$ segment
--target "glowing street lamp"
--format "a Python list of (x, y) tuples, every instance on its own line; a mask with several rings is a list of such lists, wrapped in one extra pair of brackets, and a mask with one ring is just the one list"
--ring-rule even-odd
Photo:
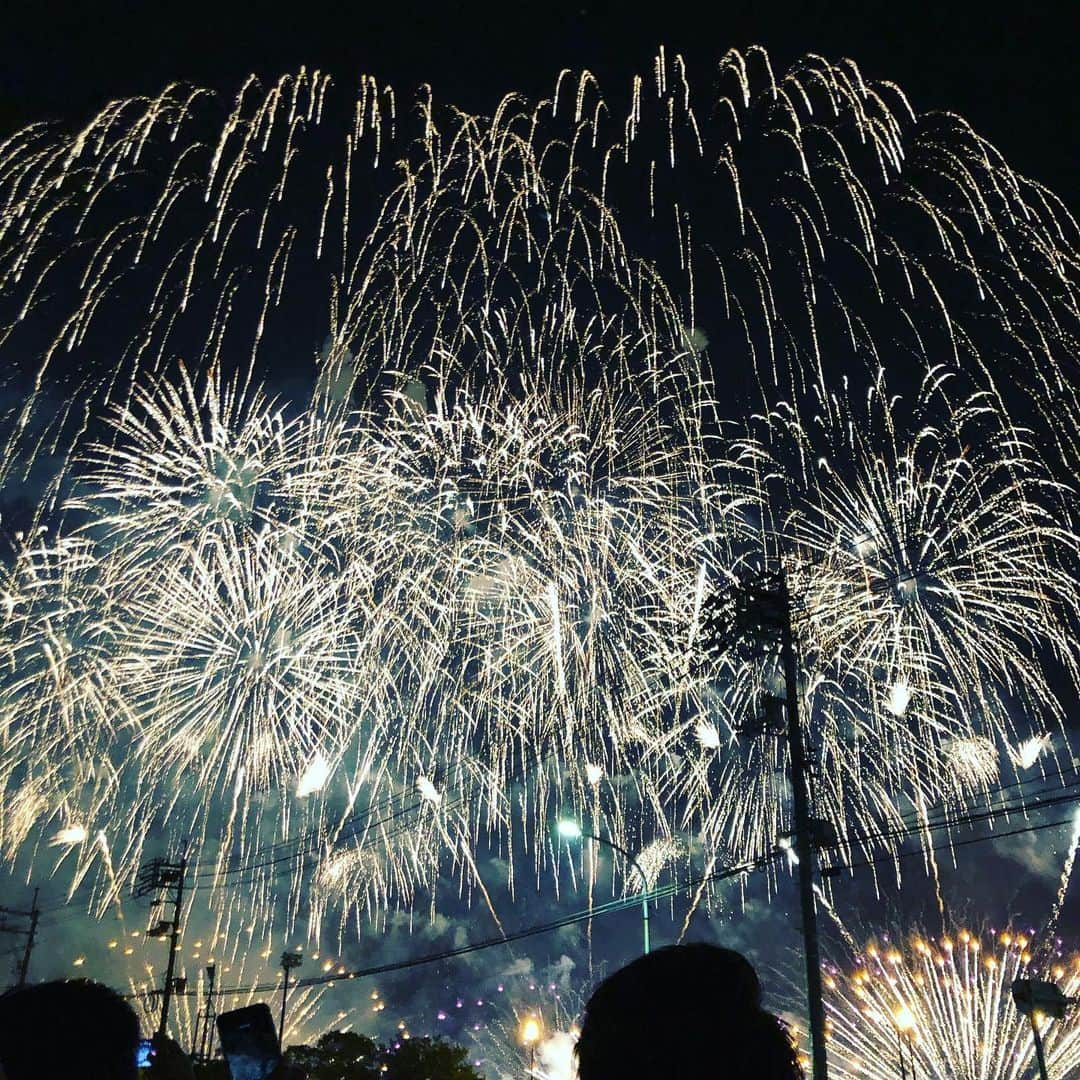
[(536, 1046), (542, 1036), (542, 1028), (540, 1022), (536, 1017), (528, 1016), (522, 1021), (519, 1032), (520, 1039), (529, 1051), (529, 1071), (531, 1075), (535, 1070), (535, 1054)]
[(915, 1062), (912, 1044), (913, 1033), (917, 1023), (915, 1015), (908, 1005), (902, 1004), (893, 1012), (893, 1019), (897, 1029), (901, 1080), (906, 1080), (907, 1076), (904, 1054), (904, 1043), (906, 1039), (908, 1046), (908, 1057), (910, 1061), (912, 1080), (916, 1080)]
[(281, 965), (284, 975), (282, 994), (279, 1030), (279, 1050), (283, 1050), (287, 1000), (290, 980), (290, 972), (301, 965), (303, 961), (303, 957), (301, 951), (284, 951), (281, 955)]
[(632, 853), (612, 840), (595, 834), (584, 832), (579, 822), (573, 819), (563, 818), (556, 823), (556, 830), (561, 837), (569, 842), (587, 839), (608, 847), (620, 854), (637, 873), (642, 883), (642, 896), (643, 952), (648, 955), (650, 948), (649, 909), (648, 897), (651, 886), (648, 877)]

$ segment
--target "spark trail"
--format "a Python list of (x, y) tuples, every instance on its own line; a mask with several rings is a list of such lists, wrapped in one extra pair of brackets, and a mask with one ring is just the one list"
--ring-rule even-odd
[(1076, 225), (1052, 192), (1019, 175), (958, 116), (917, 114), (895, 85), (865, 83), (855, 64), (806, 57), (778, 78), (762, 49), (724, 55), (715, 100), (701, 101), (681, 58), (659, 54), (651, 77), (606, 100), (590, 73), (562, 73), (545, 101), (508, 96), (488, 118), (465, 115), (422, 94), (408, 107), (369, 77), (352, 96), (319, 71), (245, 83), (231, 105), (188, 85), (109, 106), (79, 128), (35, 125), (0, 142), (0, 349), (9, 405), (0, 425), (5, 530), (0, 647), (0, 843), (13, 869), (48, 866), (103, 911), (161, 844), (186, 849), (222, 934), (284, 905), (288, 927), (337, 919), (340, 935), (449, 887), (474, 895), (479, 851), (502, 856), (512, 886), (557, 864), (549, 823), (563, 809), (634, 851), (687, 834), (708, 861), (767, 853), (790, 824), (783, 745), (746, 735), (743, 722), (777, 681), (774, 660), (702, 671), (692, 660), (703, 596), (749, 562), (785, 557), (800, 603), (798, 632), (820, 814), (836, 823), (844, 847), (876, 848), (911, 808), (976, 799), (1034, 767), (1052, 776), (1066, 747), (1061, 686), (1076, 689)]

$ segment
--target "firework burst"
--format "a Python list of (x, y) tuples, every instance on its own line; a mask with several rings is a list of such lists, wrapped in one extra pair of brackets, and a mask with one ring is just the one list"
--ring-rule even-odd
[(705, 596), (753, 559), (785, 557), (798, 598), (803, 677), (820, 807), (849, 845), (874, 845), (913, 808), (983, 795), (1011, 770), (1053, 770), (1065, 748), (1060, 686), (1076, 687), (1075, 470), (1076, 227), (1050, 193), (1019, 176), (957, 117), (918, 117), (896, 86), (867, 84), (853, 64), (806, 58), (777, 80), (762, 49), (723, 57), (717, 101), (700, 110), (683, 59), (661, 54), (623, 112), (605, 103), (591, 74), (562, 75), (547, 101), (509, 97), (486, 119), (439, 107), (425, 94), (411, 111), (367, 78), (343, 126), (330, 78), (306, 70), (265, 87), (250, 79), (230, 107), (187, 86), (109, 106), (78, 131), (39, 126), (10, 136), (0, 154), (0, 348), (18, 404), (3, 418), (0, 469), (6, 492), (29, 492), (3, 573), (0, 648), (0, 841), (12, 865), (48, 856), (115, 893), (154, 843), (188, 849), (226, 921), (260, 916), (286, 895), (291, 922), (408, 906), (447, 877), (483, 894), (476, 852), (504, 855), (512, 883), (523, 859), (537, 873), (557, 859), (549, 825), (563, 807), (633, 851), (683, 832), (709, 858), (767, 856), (790, 825), (784, 747), (747, 733), (763, 691), (777, 693), (774, 659), (702, 670), (693, 662)]
[[(1031, 968), (1036, 945), (1027, 934), (1011, 930), (977, 933), (962, 928), (937, 940), (919, 933), (870, 940), (852, 968), (834, 971), (825, 979), (830, 1066), (840, 1076), (891, 1079), (899, 1074), (901, 1054), (914, 1075), (961, 1080), (1020, 1080), (1035, 1068), (1034, 1040), (1028, 1018), (1017, 1012), (1009, 989), (1014, 978), (1053, 978), (1069, 996), (1080, 990), (1080, 958), (1057, 947), (1045, 970)], [(1072, 1017), (1059, 1021), (1041, 1020), (1049, 1074), (1072, 1077), (1080, 1067), (1080, 1028)]]

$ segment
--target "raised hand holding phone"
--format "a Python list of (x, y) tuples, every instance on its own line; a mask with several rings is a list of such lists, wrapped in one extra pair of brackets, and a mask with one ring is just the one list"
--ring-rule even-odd
[(281, 1063), (277, 1033), (269, 1007), (264, 1002), (221, 1014), (217, 1018), (220, 1045), (228, 1063), (232, 1080), (268, 1080)]

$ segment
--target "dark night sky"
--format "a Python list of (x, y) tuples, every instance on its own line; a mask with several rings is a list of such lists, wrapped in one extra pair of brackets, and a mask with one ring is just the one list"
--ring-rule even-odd
[[(1075, 213), (1080, 210), (1076, 163), (1078, 107), (1075, 68), (1076, 35), (1067, 14), (1074, 4), (1020, 4), (1005, 18), (995, 5), (758, 2), (658, 3), (653, 6), (614, 3), (418, 4), (398, 0), (329, 4), (301, 1), (288, 6), (131, 2), (83, 3), (37, 0), (5, 18), (0, 68), (0, 134), (43, 118), (79, 123), (112, 98), (157, 91), (170, 80), (190, 81), (231, 93), (251, 70), (271, 78), (304, 64), (330, 71), (345, 84), (366, 71), (393, 85), (404, 102), (419, 83), (430, 82), (438, 98), (478, 112), (490, 111), (506, 91), (545, 95), (562, 67), (592, 69), (607, 95), (615, 96), (635, 71), (646, 71), (658, 44), (685, 55), (698, 83), (728, 47), (767, 46), (777, 72), (805, 52), (856, 59), (866, 77), (898, 82), (917, 110), (942, 109), (960, 113), (1001, 150), (1014, 168), (1053, 187)], [(1058, 870), (1067, 829), (1050, 840), (1021, 837), (998, 847), (994, 862), (971, 860), (944, 875), (958, 895), (980, 895), (994, 877), (993, 897), (1010, 909), (1041, 911)], [(502, 953), (485, 968), (422, 969), (433, 1003), (510, 969)], [(794, 893), (788, 888), (770, 910), (756, 897), (719, 931), (726, 941), (748, 949), (769, 915), (787, 915)], [(636, 947), (636, 917), (623, 915), (610, 930), (598, 929), (596, 951), (601, 954), (615, 938), (630, 955)], [(431, 948), (403, 931), (384, 943), (383, 956), (413, 955)], [(576, 942), (538, 945), (528, 969), (543, 972)], [(558, 906), (537, 904), (511, 912), (517, 926), (554, 915)], [(54, 967), (41, 975), (66, 973), (73, 947), (55, 935)], [(1043, 876), (1038, 896), (1028, 899), (1018, 867)], [(681, 918), (657, 914), (657, 937), (674, 937)], [(867, 879), (863, 896), (868, 904), (889, 910)], [(417, 1001), (418, 984), (400, 982), (399, 997)], [(75, 948), (100, 960), (101, 942)], [(722, 918), (702, 913), (697, 922), (705, 929)], [(437, 942), (452, 942), (455, 925), (449, 922)]]
[(433, 83), (437, 96), (476, 111), (487, 111), (507, 89), (543, 94), (561, 67), (589, 67), (609, 92), (647, 65), (658, 42), (685, 54), (698, 75), (727, 47), (764, 43), (781, 69), (803, 51), (856, 58), (867, 77), (895, 79), (919, 109), (940, 108), (959, 112), (1002, 150), (1014, 167), (1051, 185), (1075, 208), (1078, 101), (1075, 82), (1075, 5), (1026, 3), (1005, 6), (980, 4), (753, 2), (622, 4), (580, 0), (576, 3), (312, 3), (279, 5), (53, 1), (6, 13), (4, 63), (0, 67), (0, 130), (45, 117), (83, 117), (112, 97), (155, 91), (168, 80), (185, 79), (230, 91), (250, 70), (271, 76), (307, 63), (346, 77), (369, 70), (404, 92), (423, 81)]

